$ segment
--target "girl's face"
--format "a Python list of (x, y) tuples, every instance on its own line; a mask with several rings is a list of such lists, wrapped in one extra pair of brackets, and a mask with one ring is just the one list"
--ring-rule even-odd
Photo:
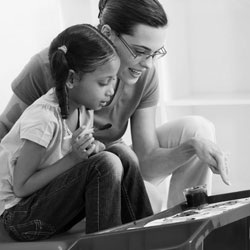
[[(128, 84), (135, 84), (141, 75), (143, 71), (151, 67), (152, 67), (154, 59), (152, 57), (146, 58), (142, 53), (151, 54), (156, 52), (163, 47), (165, 42), (166, 36), (166, 27), (161, 27), (157, 28), (144, 25), (140, 24), (135, 27), (133, 36), (130, 35), (120, 34), (121, 37), (115, 36), (114, 41), (120, 57), (121, 61), (121, 65), (118, 73), (118, 77), (123, 81)], [(137, 54), (142, 55), (135, 58), (132, 55), (130, 49)]]
[(88, 109), (97, 110), (107, 105), (106, 104), (110, 101), (112, 96), (113, 96), (116, 85), (117, 80), (117, 76), (118, 70), (120, 66), (120, 60), (117, 56), (111, 60), (100, 66), (94, 71), (89, 73), (84, 73), (80, 79), (75, 77), (73, 87), (69, 89), (69, 94), (70, 106), (76, 107), (84, 105)]

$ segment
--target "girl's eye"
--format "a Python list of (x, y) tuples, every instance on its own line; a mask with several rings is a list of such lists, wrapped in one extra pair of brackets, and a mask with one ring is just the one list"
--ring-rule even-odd
[(99, 83), (100, 86), (107, 86), (115, 81), (116, 81), (117, 77), (112, 77), (108, 78), (108, 80), (100, 82)]
[(102, 86), (107, 86), (108, 84), (108, 82), (99, 82), (99, 85)]

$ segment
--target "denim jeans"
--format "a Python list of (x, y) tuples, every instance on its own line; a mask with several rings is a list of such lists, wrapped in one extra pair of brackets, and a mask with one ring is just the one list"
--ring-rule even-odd
[(34, 193), (30, 196), (22, 199), (18, 204), (13, 207), (6, 210), (2, 216), (6, 230), (13, 239), (20, 241), (30, 241), (46, 239), (53, 235), (67, 231), (78, 222), (86, 217), (86, 233), (91, 233), (106, 229), (149, 216), (153, 214), (152, 210), (138, 166), (138, 160), (133, 151), (127, 146), (121, 143), (117, 143), (104, 151), (92, 156), (59, 176), (43, 188)]

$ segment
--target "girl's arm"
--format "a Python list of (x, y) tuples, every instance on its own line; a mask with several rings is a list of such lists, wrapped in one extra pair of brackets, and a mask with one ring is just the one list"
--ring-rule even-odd
[(18, 197), (24, 197), (29, 195), (42, 188), (60, 174), (74, 166), (75, 161), (71, 156), (71, 154), (69, 154), (52, 165), (43, 169), (39, 170), (38, 169), (39, 166), (46, 149), (42, 146), (38, 144), (28, 140), (26, 140), (21, 150), (20, 155), (17, 161), (17, 163), (14, 169), (13, 187), (15, 195)]
[(92, 144), (94, 139), (91, 134), (85, 136), (80, 138), (78, 136), (81, 130), (76, 131), (72, 139), (72, 151), (62, 158), (53, 164), (42, 169), (38, 170), (41, 160), (45, 153), (46, 149), (42, 146), (26, 139), (22, 148), (16, 165), (14, 169), (13, 187), (15, 195), (18, 197), (24, 197), (29, 195), (42, 188), (58, 176), (69, 169), (73, 167), (77, 164), (83, 160), (88, 158), (89, 155), (93, 153), (94, 147)]

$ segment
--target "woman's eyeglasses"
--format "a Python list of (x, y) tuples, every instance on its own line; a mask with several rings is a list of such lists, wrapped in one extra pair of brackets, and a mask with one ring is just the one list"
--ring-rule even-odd
[(164, 46), (158, 50), (154, 52), (151, 55), (150, 53), (134, 51), (122, 36), (118, 34), (117, 36), (119, 39), (127, 49), (133, 57), (135, 59), (139, 57), (143, 57), (143, 58), (147, 59), (151, 57), (154, 59), (158, 59), (166, 55), (167, 53), (167, 52)]

